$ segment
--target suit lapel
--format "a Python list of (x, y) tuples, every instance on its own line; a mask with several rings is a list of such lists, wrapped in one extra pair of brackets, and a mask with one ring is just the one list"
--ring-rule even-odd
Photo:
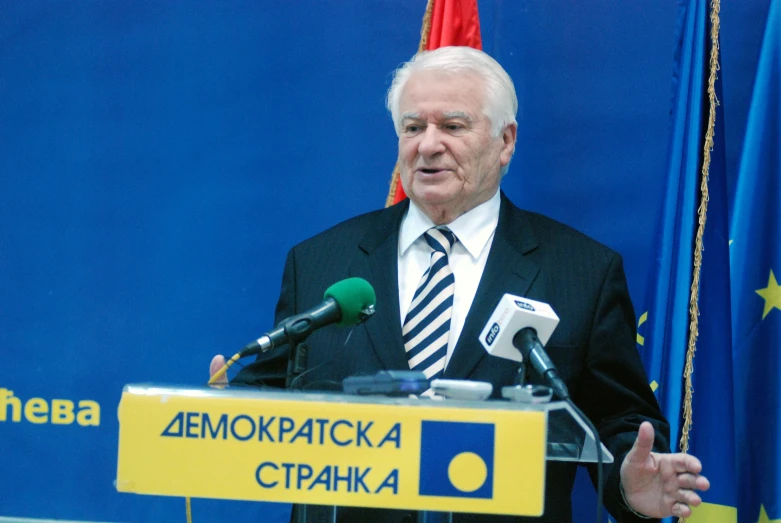
[(452, 379), (466, 379), (482, 358), (487, 355), (478, 338), (491, 314), (504, 294), (509, 293), (523, 296), (528, 292), (536, 278), (540, 267), (525, 255), (537, 248), (538, 244), (528, 221), (521, 210), (516, 207), (502, 194), (499, 220), (487, 262), (473, 302), (453, 354), (444, 372), (444, 377)]
[(372, 347), (383, 364), (388, 369), (409, 369), (404, 350), (399, 312), (398, 279), (398, 237), (400, 222), (408, 207), (408, 200), (378, 213), (377, 222), (358, 243), (359, 253), (357, 258), (350, 268), (350, 275), (361, 277), (370, 282), (374, 288), (377, 298), (375, 315), (364, 324)]

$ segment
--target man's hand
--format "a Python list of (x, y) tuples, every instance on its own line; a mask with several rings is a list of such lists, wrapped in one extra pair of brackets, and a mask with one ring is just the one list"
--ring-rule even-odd
[[(216, 355), (212, 360), (210, 364), (209, 372), (210, 378), (221, 368), (225, 365), (226, 361), (223, 355)], [(213, 383), (215, 385), (221, 385), (223, 386), (228, 384), (227, 374), (224, 374)]]
[(690, 517), (691, 507), (700, 505), (702, 500), (695, 490), (706, 491), (710, 485), (706, 477), (700, 475), (702, 464), (696, 457), (684, 453), (668, 454), (656, 453), (651, 451), (654, 439), (654, 428), (649, 422), (643, 422), (639, 429), (637, 439), (621, 466), (620, 475), (625, 498), (630, 507), (638, 513), (657, 518), (673, 516), (680, 517)]

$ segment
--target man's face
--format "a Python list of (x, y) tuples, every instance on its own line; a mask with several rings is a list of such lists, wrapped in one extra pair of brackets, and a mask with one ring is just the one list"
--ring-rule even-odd
[(416, 72), (410, 77), (401, 95), (399, 107), (402, 120), (399, 138), (399, 161), (402, 185), (407, 195), (437, 224), (449, 223), (459, 216), (491, 198), (499, 187), (502, 168), (510, 162), (515, 143), (516, 125), (508, 125), (498, 137), (491, 137), (491, 121), (483, 114), (484, 94), (483, 80), (476, 75), (468, 73), (455, 74), (432, 70)]

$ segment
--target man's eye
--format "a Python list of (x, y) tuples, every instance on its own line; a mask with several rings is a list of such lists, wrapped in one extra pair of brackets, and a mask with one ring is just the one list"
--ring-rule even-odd
[(444, 126), (446, 130), (451, 131), (459, 131), (464, 129), (464, 126), (460, 124), (454, 123), (449, 123)]
[(421, 126), (420, 125), (416, 125), (410, 124), (411, 125), (406, 125), (404, 128), (404, 132), (409, 133), (415, 133), (420, 131), (421, 130)]

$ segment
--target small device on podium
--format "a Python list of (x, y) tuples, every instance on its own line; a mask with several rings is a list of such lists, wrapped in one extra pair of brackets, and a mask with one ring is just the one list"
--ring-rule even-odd
[(475, 381), (447, 379), (439, 379), (429, 380), (422, 371), (390, 370), (392, 371), (380, 371), (375, 374), (351, 376), (343, 380), (343, 389), (346, 394), (367, 395), (402, 396), (420, 395), (430, 390), (434, 397), (467, 400), (484, 400), (491, 396), (493, 389), (492, 383)]
[(404, 396), (421, 394), (429, 388), (429, 381), (423, 372), (417, 371), (389, 370), (391, 371), (380, 371), (375, 374), (351, 376), (343, 380), (343, 389), (346, 394), (367, 395)]

